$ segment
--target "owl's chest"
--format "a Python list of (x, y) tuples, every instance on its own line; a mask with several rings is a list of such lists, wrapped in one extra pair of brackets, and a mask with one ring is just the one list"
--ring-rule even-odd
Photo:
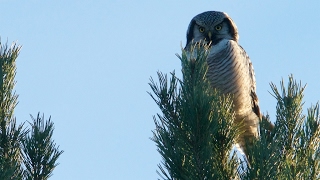
[(213, 82), (211, 83), (218, 82), (216, 83), (223, 82), (229, 82), (240, 81), (242, 80), (238, 78), (247, 78), (248, 74), (249, 70), (248, 72), (249, 67), (243, 56), (240, 54), (220, 52), (221, 53), (214, 54), (210, 54), (207, 59), (208, 67), (208, 75)]
[(250, 93), (251, 88), (252, 84), (250, 75), (249, 70), (249, 65), (247, 57), (237, 47), (229, 46), (225, 47), (227, 48), (222, 49), (213, 53), (210, 53), (207, 59), (208, 67), (207, 77), (210, 81), (211, 85), (215, 88), (219, 89), (222, 93), (226, 93), (233, 94), (240, 98), (246, 98)]
[(235, 106), (235, 111), (238, 115), (241, 114), (245, 114), (252, 110), (251, 95), (250, 97), (252, 85), (251, 78), (249, 77), (248, 68), (245, 63), (241, 62), (241, 59), (234, 58), (233, 59), (231, 55), (229, 58), (221, 59), (217, 60), (208, 58), (208, 62), (209, 66), (207, 76), (211, 83), (212, 87), (217, 89), (221, 92), (225, 94), (231, 94), (232, 96), (233, 102)]

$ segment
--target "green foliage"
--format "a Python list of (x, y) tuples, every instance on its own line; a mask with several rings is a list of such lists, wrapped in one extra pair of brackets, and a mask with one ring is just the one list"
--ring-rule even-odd
[(162, 113), (157, 115), (154, 119), (156, 126), (152, 140), (157, 144), (158, 150), (163, 158), (162, 165), (158, 165), (162, 174), (158, 173), (165, 179), (228, 179), (236, 177), (238, 163), (236, 160), (236, 156), (231, 149), (235, 139), (238, 135), (237, 128), (233, 126), (234, 113), (232, 109), (231, 97), (222, 95), (210, 88), (210, 84), (205, 75), (207, 70), (206, 59), (208, 54), (207, 47), (196, 47), (192, 48), (191, 59), (187, 53), (183, 50), (182, 57), (178, 56), (182, 63), (182, 67), (183, 81), (179, 80), (173, 72), (169, 83), (167, 76), (159, 72), (158, 75), (160, 87), (151, 79), (150, 87), (155, 95), (149, 93), (161, 109)]
[(22, 125), (16, 126), (16, 121), (13, 115), (14, 108), (17, 104), (17, 95), (13, 92), (13, 88), (15, 84), (14, 78), (16, 73), (15, 61), (19, 53), (21, 47), (14, 44), (9, 48), (5, 45), (3, 47), (0, 41), (0, 44), (0, 84), (0, 179), (22, 179), (23, 171), (20, 165), (22, 160), (20, 152), (21, 140), (23, 139), (25, 132), (23, 129)]
[(278, 101), (277, 106), (277, 117), (275, 125), (274, 140), (278, 145), (278, 150), (282, 150), (280, 152), (281, 161), (279, 163), (282, 170), (281, 177), (289, 179), (316, 179), (320, 174), (320, 166), (319, 162), (320, 158), (320, 150), (319, 146), (320, 142), (320, 130), (319, 109), (319, 105), (317, 104), (308, 109), (308, 117), (302, 114), (302, 104), (303, 93), (305, 86), (303, 87), (295, 81), (294, 81), (292, 76), (290, 76), (287, 91), (282, 80), (281, 84), (282, 96), (273, 83), (271, 85), (275, 97)]
[(242, 167), (242, 170), (246, 172), (242, 174), (241, 179), (320, 179), (320, 166), (319, 162), (320, 158), (320, 150), (319, 146), (320, 140), (320, 128), (319, 105), (317, 104), (308, 109), (308, 115), (306, 116), (302, 114), (303, 105), (302, 101), (303, 97), (303, 93), (305, 86), (302, 87), (300, 82), (299, 85), (290, 75), (287, 89), (284, 85), (284, 81), (281, 82), (281, 88), (280, 92), (274, 84), (271, 84), (273, 95), (277, 100), (276, 112), (276, 119), (275, 126), (272, 132), (266, 130), (269, 123), (263, 123), (268, 120), (268, 116), (264, 118), (260, 125), (260, 137), (255, 144), (254, 148), (251, 150), (249, 159), (251, 159), (251, 168), (246, 168)]
[(53, 124), (49, 118), (44, 127), (44, 119), (40, 118), (34, 119), (34, 124), (32, 125), (31, 134), (27, 135), (31, 130), (24, 128), (24, 124), (16, 126), (16, 120), (14, 116), (14, 109), (17, 104), (17, 100), (18, 96), (13, 91), (15, 84), (16, 66), (15, 61), (19, 54), (21, 47), (13, 43), (11, 47), (0, 44), (0, 104), (0, 180), (14, 179), (17, 180), (24, 179), (45, 180), (50, 176), (53, 170), (56, 165), (55, 162), (62, 153), (63, 151), (58, 150), (52, 140)]
[(58, 150), (58, 148), (52, 139), (52, 136), (54, 128), (53, 124), (50, 119), (44, 122), (44, 116), (40, 117), (39, 113), (36, 119), (31, 116), (33, 120), (33, 124), (31, 124), (32, 128), (31, 133), (27, 135), (23, 142), (22, 148), (24, 155), (23, 161), (26, 168), (26, 179), (31, 180), (44, 180), (48, 179), (51, 175), (53, 170), (58, 164), (55, 163), (58, 158), (63, 152)]
[(178, 180), (197, 179), (262, 179), (320, 179), (320, 128), (319, 103), (309, 108), (307, 116), (303, 115), (303, 92), (305, 87), (298, 83), (290, 75), (288, 86), (284, 86), (283, 80), (279, 91), (274, 84), (270, 84), (274, 95), (277, 101), (275, 126), (271, 125), (269, 115), (264, 116), (260, 122), (260, 136), (248, 150), (249, 154), (247, 158), (237, 156), (231, 148), (239, 134), (239, 128), (233, 125), (234, 113), (232, 109), (233, 105), (229, 96), (223, 95), (211, 88), (206, 76), (207, 67), (206, 59), (209, 52), (207, 46), (195, 46), (190, 54), (182, 49), (182, 57), (178, 56), (182, 63), (182, 70), (183, 80), (178, 79), (173, 71), (170, 78), (158, 71), (159, 87), (151, 77), (150, 87), (154, 93), (149, 93), (160, 108), (161, 113), (154, 117), (156, 128), (151, 139), (156, 143), (159, 152), (163, 159), (159, 166), (160, 172), (156, 171), (162, 179)]

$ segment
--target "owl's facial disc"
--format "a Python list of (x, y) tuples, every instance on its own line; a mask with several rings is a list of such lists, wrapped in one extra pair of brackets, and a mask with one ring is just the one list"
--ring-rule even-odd
[(193, 39), (196, 42), (204, 41), (207, 44), (211, 44), (213, 40), (214, 42), (216, 38), (215, 32), (211, 29), (207, 28), (206, 28), (200, 25), (197, 24), (194, 26)]
[(204, 25), (196, 24), (195, 23), (193, 35), (194, 41), (198, 42), (199, 41), (205, 41), (206, 44), (210, 44), (213, 45), (217, 44), (220, 40), (225, 38), (229, 39), (228, 36), (228, 28), (223, 28), (223, 26), (226, 26), (222, 23), (221, 23), (214, 26), (210, 27)]

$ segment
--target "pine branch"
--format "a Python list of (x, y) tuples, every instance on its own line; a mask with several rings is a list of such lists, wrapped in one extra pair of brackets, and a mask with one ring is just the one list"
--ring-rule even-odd
[(186, 51), (182, 50), (182, 57), (178, 56), (182, 64), (182, 68), (183, 80), (178, 79), (173, 72), (169, 81), (167, 76), (158, 71), (159, 87), (152, 78), (149, 84), (154, 94), (149, 93), (159, 107), (162, 113), (154, 117), (156, 128), (153, 132), (153, 136), (152, 140), (156, 143), (159, 152), (163, 159), (162, 164), (158, 166), (161, 172), (158, 173), (162, 179), (230, 179), (236, 177), (238, 163), (236, 159), (236, 155), (231, 152), (232, 146), (239, 133), (238, 128), (233, 125), (234, 114), (230, 97), (221, 95), (216, 91), (212, 89), (209, 82), (206, 78), (207, 67), (206, 60), (208, 53), (208, 46), (195, 46), (188, 55)]
[(51, 176), (53, 170), (58, 164), (55, 163), (58, 158), (63, 152), (58, 150), (53, 140), (51, 140), (53, 131), (53, 124), (49, 119), (44, 125), (44, 117), (40, 118), (38, 113), (37, 120), (32, 117), (33, 121), (31, 135), (27, 136), (28, 131), (23, 127), (24, 123), (18, 126), (16, 124), (16, 120), (13, 114), (16, 106), (18, 97), (13, 90), (15, 84), (16, 66), (15, 62), (22, 47), (13, 43), (10, 48), (6, 45), (2, 45), (0, 41), (0, 77), (1, 75), (0, 84), (0, 179), (18, 179), (16, 180), (23, 179), (44, 180)]
[(320, 179), (320, 126), (319, 103), (309, 108), (307, 116), (302, 114), (303, 104), (303, 94), (305, 87), (298, 83), (290, 75), (287, 87), (285, 87), (283, 79), (280, 84), (280, 90), (271, 82), (272, 95), (277, 101), (275, 126), (271, 123), (268, 115), (264, 116), (259, 123), (259, 137), (253, 143), (252, 147), (247, 147), (248, 157), (238, 157), (231, 149), (240, 132), (238, 127), (234, 125), (234, 113), (232, 109), (233, 105), (230, 96), (223, 95), (213, 89), (206, 78), (207, 66), (206, 60), (209, 52), (207, 46), (198, 44), (192, 48), (190, 54), (182, 49), (182, 55), (177, 57), (181, 60), (183, 80), (178, 79), (173, 71), (170, 77), (158, 71), (159, 86), (151, 77), (150, 87), (154, 93), (149, 93), (161, 110), (161, 113), (154, 117), (156, 128), (151, 139), (156, 143), (158, 150), (163, 159), (157, 172), (162, 179), (176, 180), (201, 179), (237, 179), (248, 180), (257, 179), (261, 180), (296, 179)]
[(49, 116), (49, 120), (45, 121), (44, 116), (40, 117), (39, 112), (36, 118), (32, 117), (33, 123), (29, 125), (32, 125), (31, 133), (27, 135), (23, 142), (22, 149), (24, 155), (24, 159), (23, 161), (26, 168), (26, 174), (25, 172), (26, 179), (31, 180), (46, 180), (51, 176), (54, 169), (58, 164), (56, 162), (59, 157), (63, 152), (59, 150), (59, 145), (58, 148), (52, 139), (54, 125)]
[(303, 97), (303, 92), (306, 86), (301, 86), (301, 82), (297, 83), (290, 75), (287, 89), (284, 85), (284, 81), (281, 81), (281, 87), (280, 92), (274, 84), (271, 84), (273, 95), (278, 101), (276, 106), (277, 112), (276, 117), (277, 117), (274, 129), (270, 132), (268, 129), (269, 123), (268, 124), (269, 118), (267, 115), (260, 124), (260, 138), (254, 143), (254, 147), (250, 151), (251, 167), (247, 168), (242, 166), (241, 168), (245, 173), (242, 174), (241, 179), (314, 179), (319, 179), (320, 169), (319, 163), (320, 157), (320, 151), (319, 146), (320, 140), (319, 105), (313, 106), (308, 109), (308, 117), (302, 114), (303, 105), (302, 101)]
[(21, 159), (20, 149), (21, 141), (25, 133), (26, 133), (23, 128), (23, 124), (17, 127), (15, 118), (13, 117), (13, 113), (14, 109), (17, 104), (17, 96), (13, 90), (15, 83), (14, 79), (16, 74), (16, 67), (15, 62), (18, 55), (20, 51), (21, 46), (19, 46), (14, 43), (9, 47), (6, 45), (2, 45), (0, 41), (0, 77), (1, 75), (0, 84), (0, 179), (22, 179), (23, 170), (21, 169), (21, 165), (22, 157)]

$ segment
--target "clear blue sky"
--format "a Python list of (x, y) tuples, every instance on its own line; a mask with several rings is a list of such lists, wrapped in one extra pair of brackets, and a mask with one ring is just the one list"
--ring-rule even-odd
[(23, 46), (17, 61), (16, 91), (19, 96), (19, 103), (15, 111), (18, 122), (30, 120), (29, 114), (36, 115), (39, 111), (47, 117), (51, 116), (55, 124), (54, 139), (64, 152), (58, 160), (60, 164), (53, 172), (52, 180), (71, 179), (83, 180), (118, 179), (122, 180), (131, 179), (147, 180), (158, 178), (156, 171), (161, 159), (153, 142), (148, 138), (152, 136), (151, 130), (155, 128), (152, 117), (160, 110), (146, 92), (151, 90), (148, 85), (150, 75), (156, 79), (156, 70), (168, 73), (174, 70), (181, 71), (180, 62), (174, 53), (180, 53), (180, 47), (186, 44), (185, 34), (191, 18), (204, 11), (214, 10), (227, 12), (237, 24), (240, 36), (240, 43), (250, 56), (256, 72), (257, 90), (262, 112), (268, 112), (274, 121), (276, 101), (269, 93), (270, 89), (269, 83), (274, 81), (278, 86), (281, 78), (288, 79), (288, 75), (293, 74), (296, 79), (308, 84), (305, 94), (305, 109), (319, 100), (320, 53), (320, 1), (302, 1), (295, 3), (291, 1), (245, 1), (201, 1), (157, 1), (63, 1), (59, 0), (53, 1), (21, 1), (1, 0), (0, 34), (2, 43), (16, 41)]

